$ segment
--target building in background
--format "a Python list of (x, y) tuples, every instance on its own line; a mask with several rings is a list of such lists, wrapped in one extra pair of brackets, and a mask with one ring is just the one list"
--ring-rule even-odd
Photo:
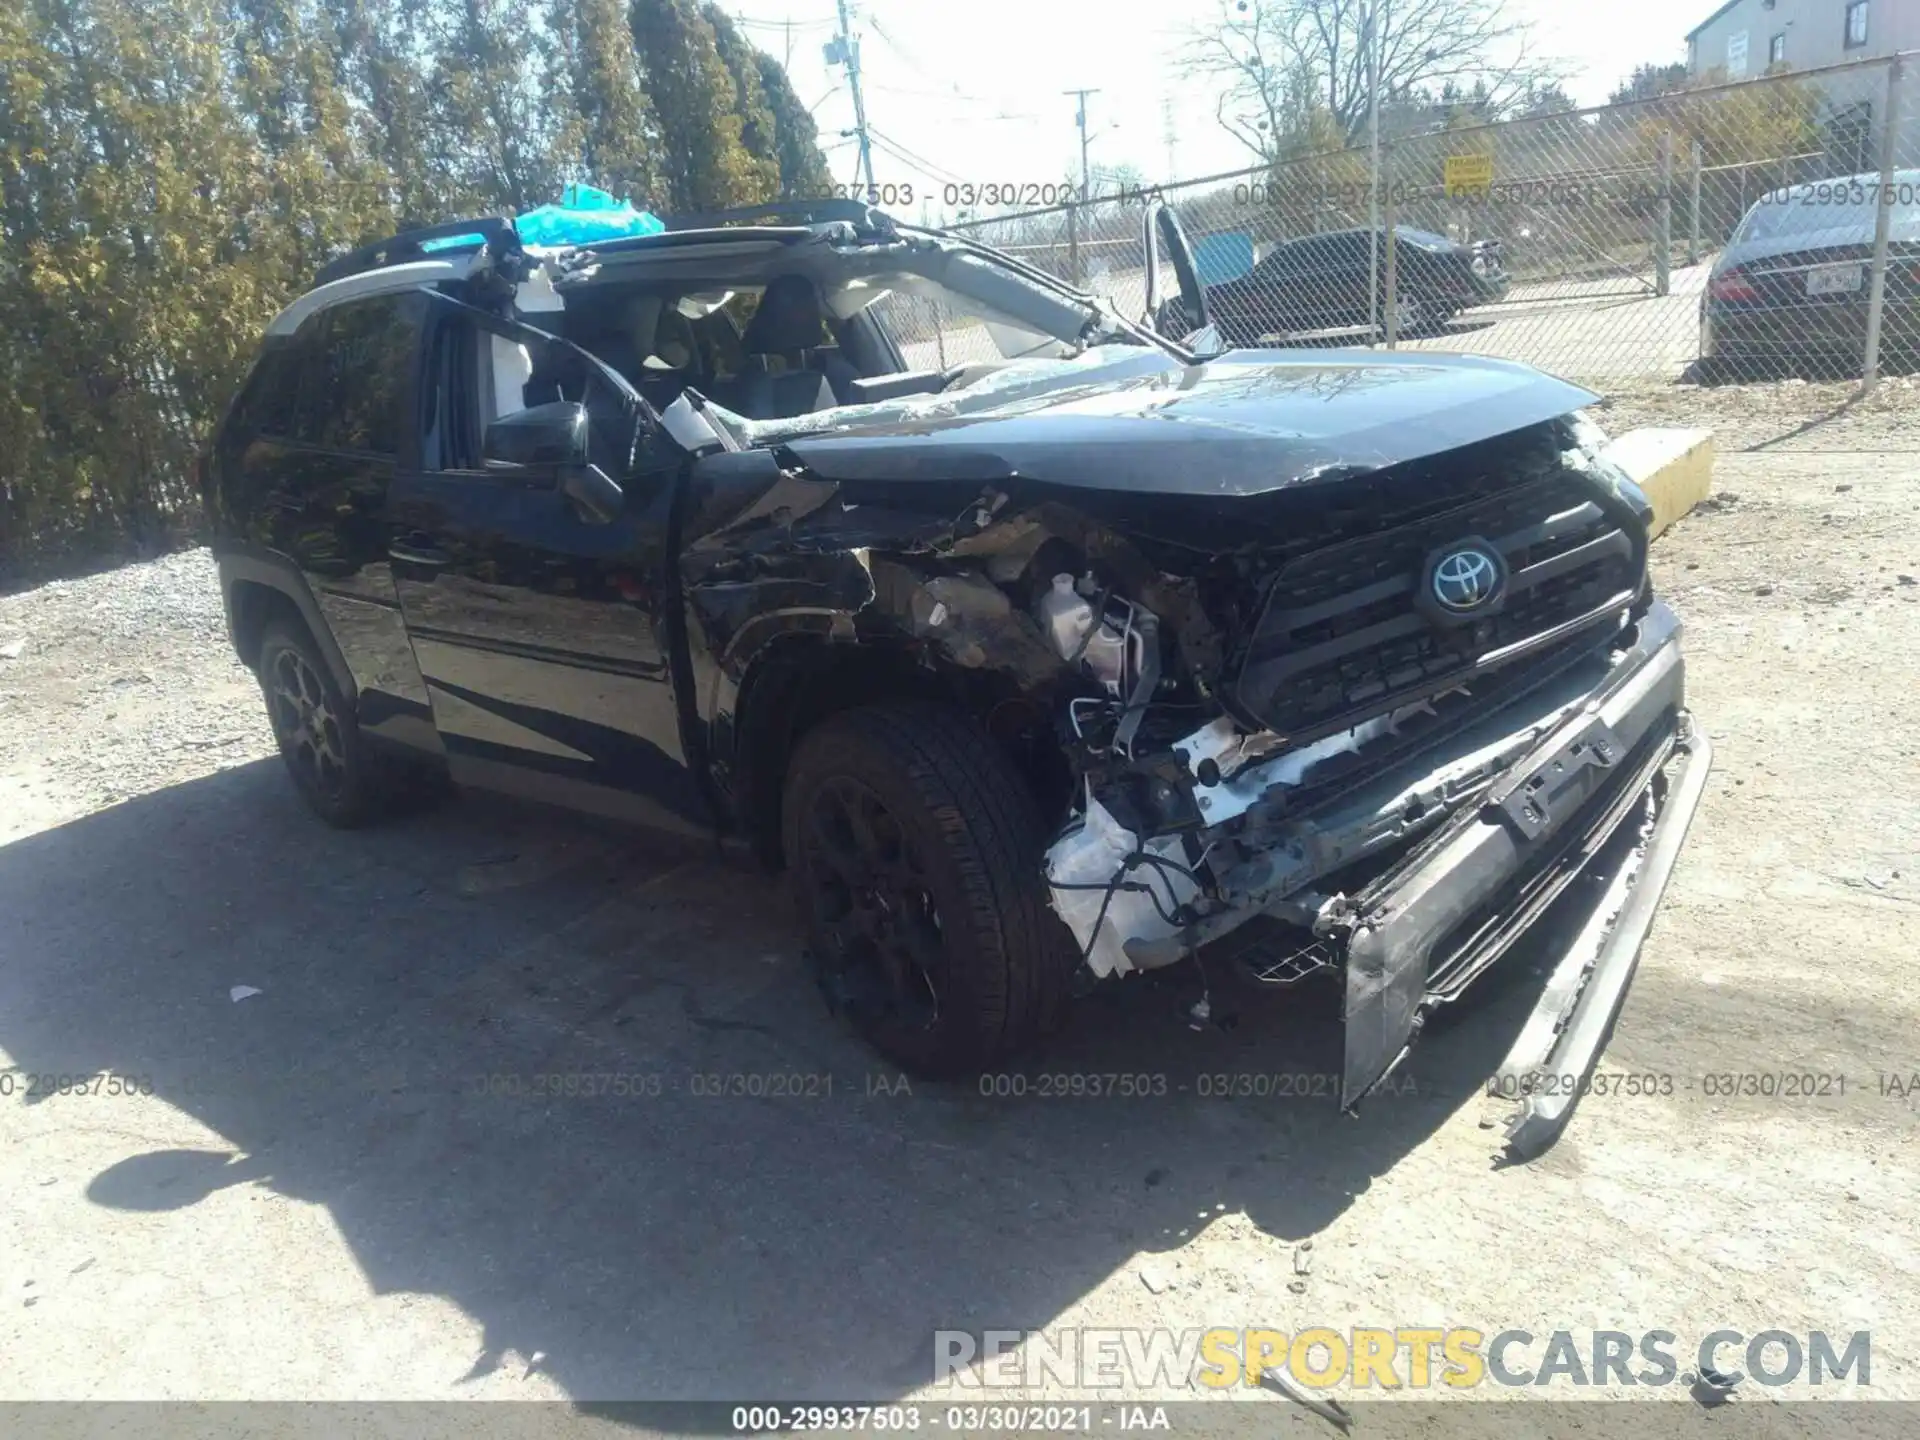
[[(1728, 0), (1687, 34), (1688, 74), (1701, 79), (1748, 80), (1771, 74), (1798, 72), (1856, 62), (1883, 61), (1897, 53), (1920, 51), (1920, 0)], [(1833, 72), (1814, 81), (1824, 95), (1825, 148), (1833, 173), (1858, 172), (1878, 168), (1880, 120), (1886, 109), (1886, 69), (1884, 65), (1867, 70)], [(1896, 145), (1898, 165), (1909, 167), (1920, 161), (1920, 62), (1908, 62)]]
[(1757, 77), (1775, 68), (1802, 70), (1850, 61), (1885, 58), (1899, 51), (1920, 50), (1920, 4), (1914, 0), (1728, 0), (1687, 34), (1689, 72), (1699, 77), (1719, 70), (1732, 80)]

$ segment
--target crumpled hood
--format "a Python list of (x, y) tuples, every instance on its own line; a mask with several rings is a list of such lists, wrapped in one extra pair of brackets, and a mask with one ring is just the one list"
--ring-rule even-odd
[(1237, 351), (1191, 366), (1157, 350), (1113, 345), (1071, 361), (1019, 363), (958, 394), (920, 396), (745, 427), (752, 444), (780, 446), (822, 480), (991, 482), (1011, 478), (1075, 488), (1163, 495), (1244, 496), (1407, 462), (1551, 420), (1594, 402), (1593, 393), (1513, 362), (1440, 354), (1345, 350)]

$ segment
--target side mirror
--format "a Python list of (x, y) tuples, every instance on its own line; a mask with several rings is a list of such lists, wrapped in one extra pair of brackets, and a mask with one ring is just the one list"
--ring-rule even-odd
[(606, 524), (618, 515), (625, 499), (622, 487), (589, 459), (588, 407), (577, 402), (557, 401), (535, 406), (497, 418), (486, 429), (481, 452), (486, 468), (533, 471), (529, 479), (556, 487), (588, 522)]
[(1163, 303), (1158, 292), (1158, 259), (1163, 253), (1172, 267), (1177, 282), (1182, 334), (1191, 335), (1207, 331), (1211, 323), (1205, 287), (1200, 278), (1196, 256), (1174, 209), (1158, 201), (1150, 206), (1145, 217), (1143, 239), (1147, 261), (1147, 325), (1165, 335), (1172, 305)]

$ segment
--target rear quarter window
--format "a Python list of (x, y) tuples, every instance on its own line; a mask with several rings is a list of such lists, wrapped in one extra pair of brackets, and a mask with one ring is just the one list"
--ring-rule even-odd
[(295, 439), (327, 449), (394, 455), (400, 449), (406, 411), (414, 385), (423, 300), (412, 291), (346, 302), (328, 309), (316, 343), (304, 349), (299, 382), (300, 399)]
[(231, 408), (226, 423), (226, 433), (231, 439), (244, 440), (260, 436), (284, 438), (292, 433), (299, 385), (299, 357), (297, 340), (275, 338), (264, 345)]

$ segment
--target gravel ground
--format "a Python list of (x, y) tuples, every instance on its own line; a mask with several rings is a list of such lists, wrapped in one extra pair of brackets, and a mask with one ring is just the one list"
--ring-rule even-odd
[[(992, 1101), (965, 1087), (874, 1095), (874, 1065), (812, 1003), (783, 907), (753, 873), (469, 797), (392, 829), (338, 836), (301, 814), (270, 753), (256, 688), (225, 647), (210, 563), (198, 552), (0, 598), (0, 1013), (0, 1074), (114, 1071), (155, 1077), (151, 1096), (0, 1103), (0, 1396), (115, 1398), (583, 1397), (908, 1394), (926, 1385), (934, 1328), (1063, 1325), (1411, 1325), (1644, 1330), (1872, 1330), (1871, 1386), (1837, 1393), (1920, 1399), (1916, 1101), (1885, 1081), (1919, 1072), (1920, 836), (1920, 454), (1884, 452), (1899, 414), (1876, 401), (1830, 420), (1820, 389), (1728, 390), (1717, 497), (1656, 546), (1656, 581), (1688, 618), (1692, 705), (1719, 747), (1715, 775), (1602, 1069), (1672, 1076), (1671, 1095), (1589, 1097), (1563, 1141), (1534, 1165), (1500, 1167), (1478, 1093), (1538, 987), (1522, 957), (1414, 1052), (1419, 1091), (1344, 1120), (1322, 1103), (1201, 1099), (1197, 1076), (1329, 1069), (1338, 1035), (1326, 1005), (1248, 1008), (1235, 1029), (1195, 1034), (1152, 984), (1094, 998), (1036, 1070), (1167, 1072), (1174, 1090), (1154, 1103)], [(664, 1074), (668, 1092), (644, 1107), (474, 1094), (474, 1077), (560, 1072)], [(687, 1076), (785, 1071), (835, 1076), (833, 1099), (695, 1099)], [(1704, 1076), (1844, 1076), (1844, 1092), (1708, 1095)], [(1607, 424), (1696, 422), (1659, 395), (1615, 401)], [(1817, 434), (1820, 452), (1764, 442)]]
[(0, 657), (0, 710), (0, 842), (84, 815), (95, 808), (270, 753), (272, 743), (254, 678), (234, 659), (226, 634), (212, 559), (202, 548), (0, 598)]
[(1857, 384), (1790, 380), (1782, 382), (1704, 386), (1628, 378), (1607, 386), (1607, 397), (1594, 411), (1609, 434), (1645, 426), (1711, 427), (1720, 453), (1767, 452), (1818, 454), (1895, 454), (1920, 452), (1920, 376), (1886, 376), (1869, 396), (1859, 397)]

